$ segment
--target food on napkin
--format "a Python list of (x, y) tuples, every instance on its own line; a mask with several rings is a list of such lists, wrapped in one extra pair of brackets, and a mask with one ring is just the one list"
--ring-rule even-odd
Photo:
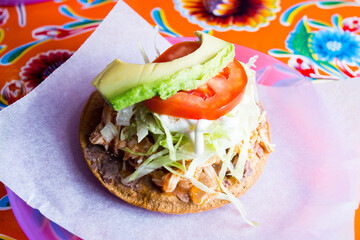
[(200, 41), (178, 43), (168, 49), (152, 63), (140, 64), (129, 64), (116, 59), (105, 68), (92, 82), (98, 91), (91, 95), (82, 113), (80, 125), (80, 141), (84, 156), (91, 170), (103, 185), (112, 193), (131, 204), (155, 211), (170, 213), (193, 213), (216, 208), (232, 201), (242, 214), (242, 207), (236, 198), (242, 195), (256, 182), (262, 171), (272, 147), (270, 140), (270, 130), (265, 111), (258, 98), (255, 80), (255, 71), (251, 69), (252, 62), (245, 64), (235, 60), (234, 45), (201, 32), (195, 32)]

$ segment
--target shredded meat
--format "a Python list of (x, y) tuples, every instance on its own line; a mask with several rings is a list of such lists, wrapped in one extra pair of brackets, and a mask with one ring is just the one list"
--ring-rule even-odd
[[(91, 134), (89, 139), (92, 144), (96, 145), (100, 145), (104, 146), (106, 150), (109, 150), (115, 154), (115, 155), (122, 156), (123, 160), (133, 160), (128, 162), (130, 165), (136, 168), (143, 162), (144, 157), (131, 153), (132, 152), (145, 154), (150, 148), (153, 144), (149, 137), (145, 137), (139, 144), (135, 134), (130, 140), (127, 138), (121, 141), (121, 132), (122, 126), (118, 126), (116, 123), (116, 112), (108, 105), (106, 105), (103, 110), (101, 121), (95, 129)], [(108, 122), (112, 123), (116, 126), (118, 134), (116, 137), (109, 142), (102, 136), (101, 131)], [(127, 149), (131, 151), (123, 150)]]
[[(121, 140), (121, 131), (124, 126), (118, 126), (116, 123), (116, 112), (107, 104), (103, 110), (101, 121), (92, 133), (90, 137), (90, 142), (95, 145), (100, 145), (104, 146), (106, 150), (109, 150), (117, 156), (121, 156), (123, 161), (122, 168), (126, 168), (126, 164), (134, 169), (138, 168), (147, 157), (142, 155), (132, 153), (132, 152), (146, 154), (154, 143), (150, 137), (146, 137), (139, 143), (135, 134), (131, 136), (132, 137)], [(203, 191), (192, 184), (190, 180), (179, 176), (185, 174), (180, 170), (175, 170), (179, 174), (174, 174), (164, 169), (158, 169), (150, 174), (153, 183), (165, 192), (174, 194), (181, 200), (185, 202), (191, 201), (198, 205), (202, 205), (213, 199), (217, 194), (209, 194)], [(263, 112), (259, 118), (259, 126), (254, 130), (250, 139), (250, 145), (244, 167), (243, 177), (247, 177), (251, 176), (253, 171), (250, 166), (250, 161), (255, 154), (261, 158), (267, 152), (273, 151), (273, 146), (269, 141), (267, 129), (266, 125), (267, 123), (265, 112)], [(202, 165), (196, 168), (193, 178), (210, 189), (216, 191), (220, 191), (221, 187), (218, 178), (222, 163), (218, 156), (214, 156)], [(112, 123), (116, 126), (118, 134), (109, 142), (102, 136), (101, 131), (108, 122)], [(103, 174), (106, 179), (112, 180), (113, 173), (118, 171), (119, 165), (114, 164), (105, 167)], [(231, 162), (233, 169), (236, 165), (244, 142), (235, 146), (235, 155)], [(231, 186), (231, 182), (225, 178), (222, 183), (227, 188)], [(192, 159), (186, 161), (185, 167), (188, 168)], [(229, 169), (226, 174), (229, 174)]]

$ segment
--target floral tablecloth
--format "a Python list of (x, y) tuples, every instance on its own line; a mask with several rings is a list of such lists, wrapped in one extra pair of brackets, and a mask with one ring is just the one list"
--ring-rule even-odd
[[(200, 30), (238, 44), (260, 51), (280, 60), (295, 69), (315, 83), (360, 77), (360, 1), (354, 0), (341, 1), (249, 0), (189, 0), (155, 1), (126, 0), (129, 5), (153, 26), (159, 25), (160, 33), (167, 37), (193, 36), (193, 31)], [(0, 110), (13, 103), (28, 93), (71, 56), (101, 22), (116, 3), (111, 0), (54, 0), (33, 4), (19, 4), (12, 6), (0, 6)], [(27, 239), (13, 214), (5, 188), (0, 182), (0, 239)], [(355, 220), (355, 238), (360, 240), (360, 211), (358, 209)], [(6, 135), (2, 138), (6, 142)]]

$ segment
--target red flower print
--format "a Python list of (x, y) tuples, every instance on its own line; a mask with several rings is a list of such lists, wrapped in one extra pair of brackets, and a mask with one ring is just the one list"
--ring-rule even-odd
[(26, 89), (31, 90), (41, 83), (45, 79), (56, 69), (68, 59), (72, 56), (72, 52), (65, 50), (57, 50), (55, 51), (49, 51), (45, 53), (42, 53), (32, 58), (27, 62), (25, 66), (21, 68), (20, 76), (25, 85)]
[(27, 92), (23, 82), (18, 80), (12, 80), (12, 81), (5, 83), (5, 84), (1, 91), (1, 94), (5, 100), (6, 100), (8, 105), (9, 105), (15, 102), (27, 94)]

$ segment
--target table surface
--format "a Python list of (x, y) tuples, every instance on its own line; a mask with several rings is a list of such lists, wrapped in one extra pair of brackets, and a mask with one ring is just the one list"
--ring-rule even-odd
[[(228, 1), (222, 4), (217, 1), (189, 0), (155, 1), (127, 0), (128, 4), (153, 26), (159, 25), (161, 34), (166, 37), (194, 36), (193, 32), (197, 30), (205, 31), (228, 41), (254, 49), (279, 59), (316, 83), (351, 78), (360, 76), (360, 1), (299, 1), (289, 0), (280, 2), (279, 0), (246, 1), (241, 7), (242, 11), (236, 11), (243, 1)], [(90, 35), (116, 3), (112, 0), (54, 0), (41, 3), (11, 6), (0, 6), (0, 109), (4, 108), (28, 93), (43, 81), (48, 75), (69, 58)], [(17, 222), (11, 210), (5, 188), (0, 182), (0, 239), (27, 239)], [(355, 239), (360, 240), (360, 208), (356, 211), (355, 222)]]

